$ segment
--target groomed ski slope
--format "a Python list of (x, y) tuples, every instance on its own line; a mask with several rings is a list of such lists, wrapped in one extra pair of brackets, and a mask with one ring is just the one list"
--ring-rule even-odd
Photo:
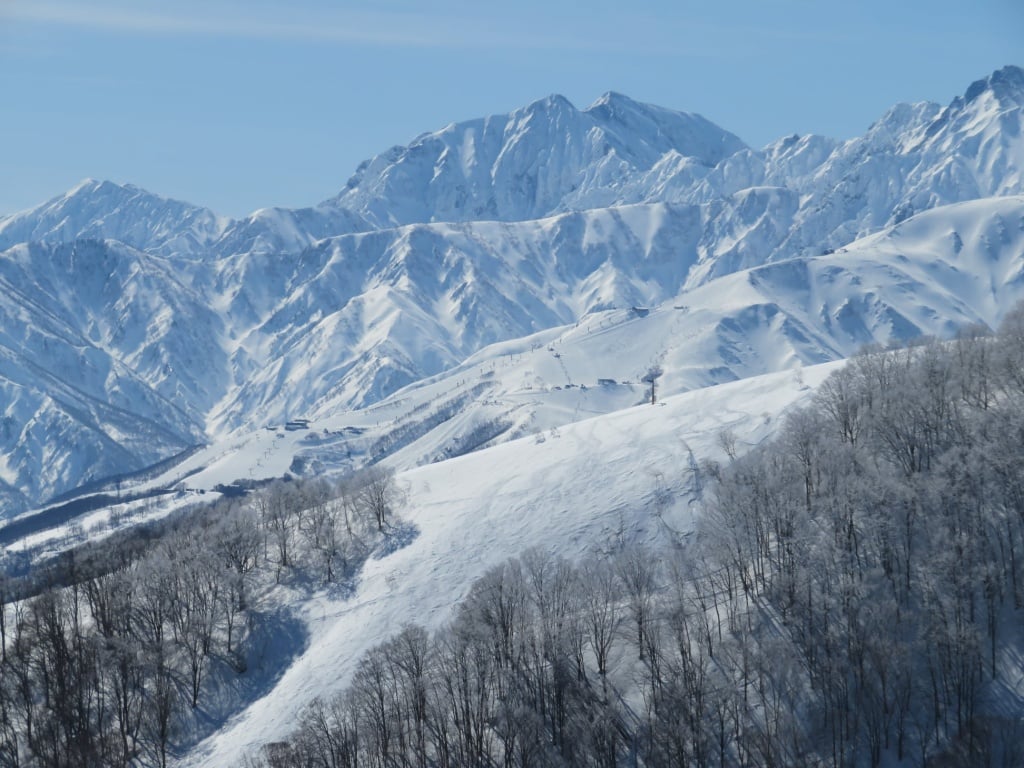
[(407, 546), (367, 563), (348, 600), (323, 591), (304, 603), (283, 606), (296, 613), (308, 629), (308, 644), (270, 690), (177, 762), (181, 766), (216, 768), (240, 764), (244, 757), (292, 732), (302, 709), (318, 696), (328, 697), (345, 687), (362, 653), (413, 621), (432, 629), (445, 621), (473, 581), (494, 565), (535, 545), (572, 559), (611, 548), (621, 541), (669, 541), (692, 530), (702, 459), (723, 457), (719, 439), (724, 428), (734, 432), (739, 448), (757, 443), (771, 433), (786, 411), (805, 401), (839, 362), (752, 378), (673, 396), (656, 405), (637, 406), (449, 460), (405, 471), (397, 476), (409, 499), (400, 516), (418, 532)]

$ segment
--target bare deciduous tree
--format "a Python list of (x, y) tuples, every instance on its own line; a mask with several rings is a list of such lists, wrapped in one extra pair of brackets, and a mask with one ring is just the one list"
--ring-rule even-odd
[(393, 469), (379, 465), (373, 465), (357, 474), (353, 480), (356, 489), (355, 498), (357, 507), (374, 521), (379, 531), (383, 531), (388, 518), (398, 506), (404, 503), (405, 498), (395, 479), (395, 473)]

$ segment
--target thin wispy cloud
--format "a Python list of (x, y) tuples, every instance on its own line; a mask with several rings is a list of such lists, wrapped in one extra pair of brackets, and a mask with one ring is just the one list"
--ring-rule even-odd
[(491, 21), (466, 17), (446, 17), (413, 11), (324, 11), (314, 14), (298, 12), (293, 8), (285, 15), (270, 15), (265, 8), (237, 5), (231, 13), (177, 3), (169, 8), (149, 9), (113, 4), (44, 2), (0, 2), (0, 18), (129, 33), (175, 36), (212, 37), (299, 42), (325, 42), (433, 48), (470, 48), (521, 45), (548, 47), (571, 45), (572, 41), (534, 34), (525, 39), (513, 30), (500, 29)]
[(76, 3), (42, 0), (0, 0), (0, 27), (7, 20), (137, 34), (318, 43), (344, 43), (364, 45), (462, 49), (533, 49), (542, 50), (623, 52), (693, 56), (719, 55), (720, 47), (701, 44), (699, 34), (684, 42), (666, 36), (663, 24), (644, 24), (642, 16), (634, 16), (632, 24), (619, 26), (613, 38), (588, 25), (586, 16), (577, 17), (569, 24), (517, 14), (490, 11), (474, 15), (472, 6), (464, 6), (457, 12), (444, 12), (432, 7), (429, 13), (411, 9), (373, 10), (288, 8), (286, 15), (280, 6), (218, 4), (220, 9), (183, 3), (159, 7), (105, 3)]
[(52, 2), (7, 2), (2, 8), (7, 19), (105, 30), (160, 35), (222, 37), (299, 41), (322, 41), (429, 46), (451, 44), (452, 36), (439, 37), (440, 30), (425, 26), (411, 15), (351, 13), (326, 19), (310, 20), (291, 18), (275, 18), (254, 15), (241, 8), (235, 13), (225, 15), (187, 6), (178, 6), (173, 10), (154, 10), (123, 6)]

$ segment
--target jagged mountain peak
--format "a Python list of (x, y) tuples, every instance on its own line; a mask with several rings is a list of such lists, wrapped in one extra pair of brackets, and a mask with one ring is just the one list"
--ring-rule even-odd
[(122, 185), (109, 180), (98, 179), (90, 177), (86, 177), (80, 181), (65, 194), (64, 197), (72, 197), (82, 194), (94, 194), (106, 190), (114, 191), (116, 190), (139, 189), (133, 185), (128, 184)]
[(995, 71), (990, 75), (976, 81), (969, 86), (963, 97), (965, 103), (972, 103), (988, 91), (1004, 106), (1019, 106), (1024, 105), (1024, 69), (1014, 65), (1007, 65)]
[(617, 104), (631, 105), (638, 104), (635, 100), (628, 96), (618, 91), (610, 90), (605, 92), (594, 101), (587, 109), (589, 111), (607, 105), (613, 106)]
[(84, 239), (116, 239), (139, 249), (169, 255), (198, 256), (224, 232), (230, 222), (207, 209), (182, 201), (163, 197), (134, 185), (87, 178), (78, 183), (70, 190), (35, 207), (0, 220), (0, 251), (22, 242), (43, 242), (58, 243)]
[(675, 110), (635, 99), (619, 91), (611, 90), (605, 92), (582, 111), (593, 115), (610, 116), (625, 113), (661, 113), (692, 118), (693, 113)]
[[(927, 141), (953, 133), (979, 135), (990, 129), (1002, 132), (1007, 122), (1019, 126), (1024, 112), (1024, 70), (1016, 66), (1006, 66), (971, 84), (962, 96), (955, 97), (949, 105), (938, 114), (927, 129)], [(1011, 129), (1010, 138), (1017, 138)]]
[(68, 202), (81, 200), (94, 201), (104, 199), (122, 204), (134, 202), (150, 205), (164, 205), (194, 210), (208, 211), (203, 208), (184, 201), (158, 194), (131, 183), (121, 183), (110, 180), (87, 177), (80, 181), (65, 193), (49, 200), (42, 205), (51, 208)]
[(943, 111), (943, 106), (933, 102), (919, 102), (913, 103), (901, 102), (888, 109), (883, 115), (870, 126), (865, 136), (868, 141), (890, 147), (899, 152), (907, 151), (920, 143), (923, 133)]
[(748, 147), (742, 140), (698, 114), (673, 110), (637, 101), (618, 92), (608, 91), (584, 111), (606, 125), (614, 126), (620, 130), (650, 137), (649, 141), (661, 153), (674, 151), (684, 156), (695, 158), (705, 166), (712, 166), (727, 157)]
[(562, 111), (560, 112), (576, 112), (580, 111), (576, 107), (568, 98), (561, 94), (553, 93), (536, 100), (518, 109), (512, 111), (512, 115), (523, 113), (531, 114)]
[(258, 209), (244, 218), (232, 222), (213, 246), (217, 255), (227, 257), (245, 254), (272, 254), (295, 253), (321, 239), (371, 229), (369, 223), (356, 213), (338, 205), (332, 200), (310, 208), (292, 209), (276, 207)]
[(451, 124), (440, 130), (418, 136), (409, 146), (394, 148), (362, 164), (333, 204), (353, 210), (371, 223), (383, 227), (434, 221), (503, 220), (530, 220), (567, 211), (601, 207), (626, 201), (619, 193), (634, 180), (654, 167), (668, 152), (693, 159), (705, 169), (747, 146), (739, 138), (700, 116), (640, 103), (611, 91), (584, 110), (577, 109), (568, 99), (555, 93), (508, 113)]
[(636, 100), (627, 95), (617, 91), (609, 90), (604, 93), (582, 111), (590, 115), (604, 120), (613, 119), (632, 113), (668, 112), (679, 115), (686, 115), (687, 113), (677, 112), (658, 106)]

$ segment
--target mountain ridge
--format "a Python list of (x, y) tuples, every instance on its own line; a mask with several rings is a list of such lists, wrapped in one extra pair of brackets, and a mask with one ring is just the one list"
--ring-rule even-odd
[[(19, 365), (0, 378), (12, 398), (31, 380), (26, 361), (41, 365), (33, 397), (8, 410), (9, 454), (0, 482), (26, 476), (28, 455), (15, 460), (17, 439), (45, 446), (46, 430), (27, 403), (61, 414), (103, 444), (122, 431), (100, 418), (79, 419), (78, 399), (51, 383), (68, 377), (43, 346), (44, 336), (10, 329), (48, 327), (54, 312), (61, 318), (60, 344), (87, 351), (96, 372), (84, 378), (82, 396), (118, 403), (121, 375), (97, 373), (124, 370), (136, 387), (133, 435), (112, 441), (137, 446), (151, 429), (163, 435), (151, 459), (252, 423), (285, 421), (326, 402), (337, 408), (362, 408), (417, 380), (457, 365), (485, 345), (525, 336), (615, 307), (656, 306), (729, 275), (796, 258), (814, 258), (926, 212), (973, 199), (1005, 198), (1022, 193), (1024, 71), (1010, 66), (977, 81), (945, 107), (927, 103), (895, 105), (859, 137), (843, 142), (816, 136), (790, 136), (757, 151), (698, 115), (646, 105), (610, 91), (581, 111), (562, 97), (551, 96), (506, 114), (452, 124), (364, 162), (338, 196), (306, 209), (262, 209), (238, 220), (129, 186), (89, 180), (31, 210), (0, 219), (0, 266), (12, 287), (0, 326), (0, 349)], [(52, 486), (18, 481), (15, 509), (94, 477), (78, 465)], [(52, 464), (74, 464), (69, 446)]]

